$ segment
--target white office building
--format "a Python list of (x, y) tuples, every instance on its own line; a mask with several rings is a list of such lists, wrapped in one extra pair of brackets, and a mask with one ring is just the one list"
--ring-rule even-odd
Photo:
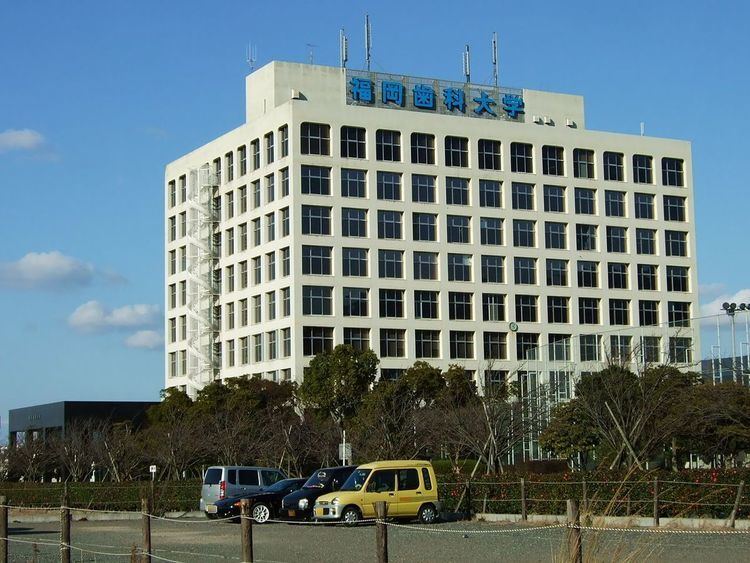
[(615, 360), (638, 368), (648, 363), (669, 362), (688, 367), (699, 360), (698, 304), (691, 152), (689, 142), (587, 130), (582, 97), (570, 95), (273, 61), (247, 77), (246, 123), (167, 165), (165, 178), (166, 346), (165, 387), (178, 386), (192, 393), (212, 380), (243, 376), (300, 381), (312, 356), (342, 343), (371, 348), (380, 358), (380, 377), (392, 378), (419, 359), (444, 368), (458, 363), (481, 382), (519, 376), (530, 382), (550, 382), (560, 398), (569, 396), (576, 375)]

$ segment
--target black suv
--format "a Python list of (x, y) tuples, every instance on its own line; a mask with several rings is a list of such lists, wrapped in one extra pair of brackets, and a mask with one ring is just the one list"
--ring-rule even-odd
[(313, 507), (317, 498), (325, 494), (339, 490), (344, 483), (357, 466), (340, 466), (320, 469), (314, 472), (300, 489), (287, 495), (282, 499), (280, 515), (298, 519), (311, 519), (313, 515)]

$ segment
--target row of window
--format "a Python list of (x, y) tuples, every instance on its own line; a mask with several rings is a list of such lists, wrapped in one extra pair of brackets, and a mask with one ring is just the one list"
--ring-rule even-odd
[[(301, 154), (331, 156), (330, 125), (306, 122), (301, 124)], [(366, 129), (360, 127), (342, 126), (340, 133), (340, 157), (367, 159)], [(402, 162), (401, 137), (400, 131), (379, 129), (375, 133), (376, 161)], [(436, 165), (436, 138), (434, 134), (415, 132), (410, 134), (410, 163)], [(454, 167), (469, 167), (469, 138), (446, 135), (443, 139), (444, 165)], [(502, 170), (501, 141), (492, 139), (479, 139), (475, 145), (479, 169), (492, 170)], [(510, 168), (512, 172), (534, 173), (534, 148), (532, 144), (519, 142), (510, 142)], [(566, 174), (565, 149), (559, 146), (543, 145), (541, 149), (542, 174), (562, 177)], [(579, 178), (595, 179), (595, 155), (592, 149), (576, 148), (573, 152), (572, 164), (574, 177)], [(624, 153), (605, 150), (602, 154), (604, 180), (625, 181)], [(664, 156), (661, 160), (662, 184), (669, 186), (684, 186), (684, 160)], [(637, 154), (632, 156), (632, 181), (636, 183), (654, 184), (653, 156)]]

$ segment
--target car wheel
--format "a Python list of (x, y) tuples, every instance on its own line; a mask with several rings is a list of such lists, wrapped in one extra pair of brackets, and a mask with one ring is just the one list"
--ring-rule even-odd
[(361, 518), (361, 514), (358, 508), (351, 506), (344, 509), (343, 513), (342, 511), (341, 521), (349, 525), (353, 525), (357, 523)]
[(435, 509), (434, 505), (430, 504), (426, 504), (421, 507), (419, 511), (418, 516), (420, 522), (426, 524), (432, 524), (437, 520), (438, 516), (437, 510)]
[(266, 522), (270, 519), (271, 515), (270, 509), (268, 505), (264, 503), (257, 503), (252, 508), (252, 517), (256, 523), (261, 524)]

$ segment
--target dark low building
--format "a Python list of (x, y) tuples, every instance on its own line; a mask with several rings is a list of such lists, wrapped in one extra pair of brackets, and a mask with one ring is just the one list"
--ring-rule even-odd
[(52, 403), (15, 409), (9, 411), (9, 444), (12, 446), (18, 443), (19, 438), (43, 439), (51, 435), (57, 435), (64, 436), (66, 429), (76, 422), (91, 420), (116, 423), (132, 421), (136, 426), (140, 425), (145, 419), (148, 408), (159, 403), (153, 402), (93, 401), (63, 401)]

